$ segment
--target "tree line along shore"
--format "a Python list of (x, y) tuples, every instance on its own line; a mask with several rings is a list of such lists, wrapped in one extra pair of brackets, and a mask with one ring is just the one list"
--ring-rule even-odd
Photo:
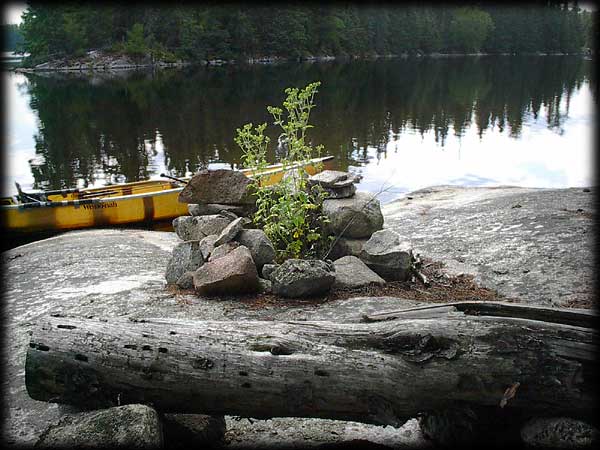
[(21, 25), (4, 25), (6, 50), (27, 53), (24, 64), (31, 67), (54, 59), (83, 57), (92, 48), (103, 52), (148, 57), (165, 62), (190, 61), (285, 59), (310, 59), (316, 57), (441, 54), (463, 54), (580, 53), (589, 52), (597, 32), (596, 13), (584, 10), (572, 3), (548, 1), (513, 5), (494, 4), (430, 6), (403, 5), (317, 4), (301, 5), (285, 4), (276, 8), (267, 5), (211, 4), (192, 6), (142, 6), (98, 5), (91, 3), (52, 5), (31, 5), (23, 12)]

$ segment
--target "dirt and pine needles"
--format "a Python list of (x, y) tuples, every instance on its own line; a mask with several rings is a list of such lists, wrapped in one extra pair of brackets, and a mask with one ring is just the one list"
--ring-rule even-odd
[[(450, 275), (444, 268), (444, 263), (423, 258), (420, 271), (425, 277), (427, 283), (415, 275), (406, 281), (390, 281), (382, 286), (372, 285), (355, 289), (333, 289), (326, 295), (317, 297), (290, 299), (271, 294), (252, 294), (227, 297), (219, 297), (219, 299), (236, 300), (239, 304), (251, 309), (271, 308), (281, 306), (318, 306), (332, 301), (356, 297), (397, 297), (425, 303), (445, 303), (465, 301), (489, 301), (518, 302), (518, 299), (506, 297), (493, 290), (478, 285), (471, 274)], [(566, 304), (565, 307), (584, 308), (593, 308), (592, 298), (581, 298)], [(182, 303), (186, 303), (185, 297), (190, 294), (194, 294), (194, 290), (183, 290), (171, 285), (169, 289)]]

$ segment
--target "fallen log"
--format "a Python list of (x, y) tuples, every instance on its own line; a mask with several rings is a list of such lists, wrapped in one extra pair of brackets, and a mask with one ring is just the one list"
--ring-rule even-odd
[(597, 358), (597, 332), (592, 327), (592, 312), (528, 307), (502, 303), (463, 302), (371, 315), (356, 323), (243, 321), (198, 321), (174, 319), (93, 319), (53, 317), (33, 331), (26, 358), (26, 387), (32, 399), (98, 408), (133, 403), (147, 403), (164, 412), (238, 416), (264, 419), (274, 417), (316, 417), (397, 426), (420, 413), (439, 411), (457, 404), (518, 411), (533, 415), (557, 415), (581, 418), (594, 417), (596, 405), (594, 372)]

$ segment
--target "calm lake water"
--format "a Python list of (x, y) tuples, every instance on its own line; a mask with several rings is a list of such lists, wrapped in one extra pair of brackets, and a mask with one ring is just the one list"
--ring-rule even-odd
[[(336, 157), (336, 167), (364, 175), (359, 189), (375, 192), (385, 189), (380, 198), (384, 204), (410, 191), (432, 185), (562, 187), (588, 186), (593, 184), (593, 135), (595, 119), (595, 93), (591, 91), (592, 62), (578, 57), (551, 56), (424, 58), (244, 66), (201, 67), (85, 78), (67, 74), (27, 75), (4, 72), (8, 138), (6, 142), (3, 188), (6, 194), (15, 194), (14, 180), (26, 190), (52, 189), (158, 178), (161, 171), (179, 177), (205, 167), (235, 167), (240, 161), (240, 151), (233, 139), (237, 128), (248, 122), (259, 123), (270, 120), (266, 105), (281, 105), (286, 86), (302, 87), (313, 81), (322, 81), (312, 118), (311, 140)], [(271, 127), (272, 143), (280, 133)], [(275, 149), (272, 145), (269, 158), (275, 162)]]

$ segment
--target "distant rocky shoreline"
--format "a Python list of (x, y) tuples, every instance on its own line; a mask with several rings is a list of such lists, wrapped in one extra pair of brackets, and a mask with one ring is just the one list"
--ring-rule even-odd
[[(207, 60), (189, 61), (179, 59), (174, 61), (157, 60), (148, 55), (140, 57), (133, 57), (125, 54), (107, 53), (100, 50), (89, 50), (85, 56), (77, 58), (61, 58), (38, 64), (33, 67), (17, 67), (13, 69), (17, 72), (27, 73), (40, 72), (109, 72), (129, 70), (175, 68), (195, 65), (206, 66), (217, 66), (239, 64), (273, 64), (292, 61), (303, 62), (316, 62), (340, 60), (347, 60), (366, 59), (423, 57), (436, 58), (475, 56), (515, 56), (511, 53), (494, 54), (484, 53), (426, 53), (419, 51), (413, 54), (406, 53), (398, 54), (372, 55), (362, 56), (356, 55), (338, 56), (324, 55), (295, 58), (289, 58), (274, 56), (268, 56), (245, 59), (241, 60), (216, 58)], [(551, 53), (535, 52), (530, 55), (541, 56), (566, 56), (566, 53)]]
[(71, 72), (75, 71), (80, 72), (103, 72), (112, 71), (133, 70), (147, 68), (183, 67), (192, 64), (183, 60), (171, 61), (156, 60), (148, 55), (136, 58), (123, 54), (110, 54), (97, 50), (87, 51), (85, 56), (78, 58), (64, 58), (48, 61), (29, 68), (23, 67), (14, 68), (16, 72), (23, 72), (27, 73), (32, 72), (66, 71)]

